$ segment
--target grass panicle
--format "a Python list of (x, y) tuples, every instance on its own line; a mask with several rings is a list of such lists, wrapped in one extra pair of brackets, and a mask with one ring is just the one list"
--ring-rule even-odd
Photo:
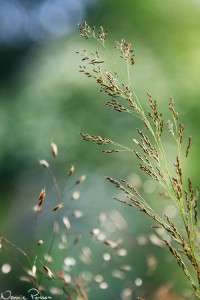
[[(179, 120), (179, 115), (175, 108), (174, 100), (171, 96), (168, 103), (169, 113), (167, 120), (159, 109), (159, 105), (158, 101), (154, 100), (152, 94), (147, 91), (147, 99), (149, 106), (149, 111), (146, 107), (146, 103), (139, 100), (133, 87), (130, 69), (135, 65), (135, 56), (131, 44), (123, 39), (115, 44), (116, 49), (120, 52), (119, 59), (123, 59), (126, 71), (125, 80), (120, 78), (117, 67), (118, 61), (113, 64), (110, 63), (113, 56), (113, 50), (110, 51), (104, 39), (104, 44), (101, 39), (95, 35), (95, 29), (91, 29), (85, 22), (81, 27), (81, 36), (84, 27), (84, 37), (93, 38), (102, 45), (103, 44), (102, 54), (98, 52), (98, 56), (103, 58), (98, 68), (91, 68), (93, 56), (93, 52), (87, 53), (87, 60), (82, 58), (82, 65), (80, 65), (80, 72), (94, 80), (100, 88), (100, 92), (103, 92), (111, 99), (104, 104), (112, 108), (116, 111), (122, 113), (128, 113), (138, 118), (141, 122), (141, 127), (137, 129), (138, 137), (133, 139), (135, 147), (128, 147), (108, 138), (81, 133), (81, 135), (84, 141), (92, 141), (102, 146), (119, 147), (114, 150), (109, 148), (101, 152), (113, 154), (122, 151), (133, 153), (138, 160), (140, 169), (160, 186), (162, 190), (159, 194), (170, 201), (178, 210), (179, 214), (176, 218), (181, 220), (181, 225), (176, 225), (176, 220), (171, 220), (167, 214), (158, 213), (137, 191), (128, 181), (124, 179), (120, 182), (110, 177), (106, 177), (118, 189), (124, 192), (125, 198), (114, 197), (116, 200), (125, 204), (131, 207), (136, 207), (147, 215), (165, 229), (170, 235), (173, 242), (173, 247), (166, 239), (164, 242), (177, 261), (195, 292), (196, 297), (200, 300), (200, 270), (197, 237), (199, 233), (198, 202), (198, 190), (193, 187), (192, 180), (186, 176), (184, 166), (184, 159), (188, 158), (191, 146), (191, 135), (187, 140), (184, 135), (184, 126)], [(166, 138), (166, 133), (174, 138), (177, 153), (172, 167), (170, 162), (163, 143)], [(179, 255), (178, 249), (181, 245), (182, 250)]]
[[(64, 182), (59, 183), (50, 163), (44, 159), (39, 161), (40, 165), (46, 169), (51, 177), (56, 195), (55, 203), (51, 203), (49, 191), (49, 187), (43, 187), (36, 200), (33, 211), (33, 223), (28, 237), (24, 237), (28, 244), (27, 249), (23, 249), (2, 235), (0, 238), (0, 246), (2, 251), (9, 255), (22, 274), (19, 278), (21, 282), (28, 283), (30, 287), (37, 289), (41, 297), (47, 297), (48, 294), (55, 299), (88, 300), (92, 291), (97, 289), (104, 291), (111, 287), (107, 278), (107, 269), (110, 263), (116, 268), (111, 271), (111, 276), (117, 280), (121, 280), (122, 293), (125, 293), (127, 289), (127, 278), (132, 277), (132, 267), (125, 261), (128, 251), (125, 247), (126, 243), (118, 236), (127, 229), (127, 225), (126, 221), (119, 212), (115, 210), (97, 215), (97, 222), (89, 232), (85, 232), (83, 224), (84, 220), (84, 212), (77, 208), (81, 196), (80, 192), (77, 188), (85, 182), (86, 178), (85, 174), (80, 176), (72, 182), (75, 173), (75, 169), (73, 165), (68, 169)], [(51, 150), (54, 160), (58, 155), (58, 148), (55, 143), (51, 143)], [(10, 272), (12, 268), (10, 264), (4, 264), (1, 271), (6, 274)], [(97, 244), (99, 248), (98, 264), (95, 261), (95, 248)], [(134, 286), (128, 283), (129, 294), (133, 292)], [(83, 220), (78, 228), (76, 224), (77, 219)], [(98, 137), (96, 137), (97, 142), (106, 142)], [(48, 237), (44, 233), (44, 229), (48, 229)], [(92, 265), (96, 264), (96, 270)], [(57, 258), (59, 253), (59, 262)], [(75, 268), (77, 264), (77, 271)]]

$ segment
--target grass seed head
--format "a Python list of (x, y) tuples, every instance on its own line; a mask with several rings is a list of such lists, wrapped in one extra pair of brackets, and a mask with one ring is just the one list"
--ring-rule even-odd
[(43, 159), (44, 160), (39, 160), (40, 165), (46, 168), (49, 168), (50, 166), (48, 162), (47, 161)]
[(37, 246), (39, 246), (45, 243), (44, 242), (43, 240), (39, 240), (37, 244)]
[(76, 182), (75, 184), (81, 184), (86, 180), (86, 176), (84, 175), (80, 176), (80, 177)]
[(49, 278), (53, 280), (54, 278), (55, 280), (53, 272), (46, 266), (44, 264), (43, 269), (44, 273), (46, 273)]
[(42, 190), (38, 198), (38, 206), (40, 207), (42, 204), (45, 198), (46, 194), (45, 188), (43, 189)]
[(72, 165), (70, 169), (69, 168), (68, 176), (71, 176), (74, 172), (75, 169), (73, 165)]
[(54, 207), (52, 211), (56, 211), (60, 210), (63, 206), (63, 204), (61, 203), (59, 204), (55, 207)]
[(58, 149), (56, 144), (52, 142), (51, 144), (52, 152), (53, 156), (56, 157), (57, 157), (58, 153)]

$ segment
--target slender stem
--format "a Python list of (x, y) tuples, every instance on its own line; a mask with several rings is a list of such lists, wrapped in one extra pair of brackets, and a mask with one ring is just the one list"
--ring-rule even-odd
[(128, 82), (129, 87), (131, 83), (130, 72), (130, 66), (128, 60), (126, 60), (127, 71), (128, 81)]
[(57, 194), (58, 198), (58, 203), (59, 203), (62, 197), (59, 186), (58, 185), (57, 180), (52, 170), (50, 169), (52, 168), (48, 168), (48, 170), (50, 174), (52, 177), (53, 182), (56, 189)]

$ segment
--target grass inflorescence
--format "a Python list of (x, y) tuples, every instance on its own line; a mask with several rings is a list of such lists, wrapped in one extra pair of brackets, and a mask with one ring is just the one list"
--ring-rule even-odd
[[(126, 221), (116, 209), (109, 211), (97, 213), (95, 217), (96, 221), (90, 229), (85, 229), (86, 218), (85, 213), (79, 206), (81, 200), (80, 185), (85, 184), (86, 178), (86, 174), (73, 179), (76, 174), (74, 164), (65, 169), (65, 178), (60, 182), (52, 168), (53, 163), (41, 158), (38, 162), (45, 172), (48, 172), (52, 182), (50, 185), (44, 187), (37, 193), (38, 195), (34, 202), (32, 223), (27, 231), (27, 237), (24, 233), (24, 242), (28, 246), (23, 248), (10, 240), (4, 235), (0, 235), (0, 248), (8, 257), (10, 256), (12, 263), (4, 263), (1, 269), (2, 273), (6, 275), (14, 269), (13, 264), (19, 268), (21, 274), (19, 280), (24, 284), (28, 292), (32, 288), (38, 291), (38, 296), (51, 299), (87, 300), (93, 291), (98, 290), (104, 292), (110, 288), (110, 282), (111, 278), (121, 281), (121, 292), (123, 295), (123, 300), (128, 300), (133, 291), (134, 287), (129, 279), (132, 274), (132, 269), (125, 259), (129, 251), (126, 248), (126, 243), (121, 236), (127, 230), (127, 225)], [(58, 148), (56, 144), (52, 142), (51, 147), (52, 154), (55, 160), (58, 155)], [(51, 190), (53, 184), (56, 196), (51, 199)], [(5, 291), (1, 291), (1, 295), (6, 296)], [(105, 142), (100, 139), (99, 142)], [(107, 274), (108, 268), (110, 274)], [(45, 233), (46, 229), (49, 234)]]
[[(111, 71), (107, 69), (107, 62), (111, 62), (110, 57), (114, 57), (113, 50), (110, 51), (106, 43), (108, 32), (100, 35), (95, 33), (95, 28), (89, 26), (85, 21), (80, 27), (80, 36), (87, 39), (94, 39), (102, 45), (102, 54), (95, 50), (89, 53), (84, 49), (80, 52), (82, 63), (79, 71), (89, 78), (92, 78), (100, 88), (100, 92), (104, 92), (111, 99), (104, 104), (110, 107), (117, 112), (130, 114), (141, 121), (141, 128), (136, 129), (138, 137), (133, 139), (135, 146), (132, 147), (121, 144), (108, 138), (81, 133), (81, 135), (84, 141), (92, 141), (101, 146), (110, 147), (102, 152), (109, 154), (125, 151), (134, 154), (138, 161), (140, 170), (161, 186), (162, 190), (160, 195), (170, 200), (178, 210), (182, 224), (178, 226), (166, 213), (162, 214), (156, 212), (146, 199), (140, 194), (134, 186), (125, 179), (117, 180), (108, 176), (107, 179), (119, 189), (124, 192), (124, 198), (115, 197), (116, 200), (128, 206), (137, 208), (159, 224), (170, 236), (169, 240), (163, 240), (166, 246), (175, 258), (186, 276), (198, 299), (200, 299), (200, 290), (199, 286), (200, 282), (199, 247), (198, 237), (199, 233), (198, 200), (198, 189), (194, 187), (191, 178), (185, 174), (184, 165), (185, 159), (188, 158), (192, 141), (191, 135), (185, 139), (184, 132), (184, 126), (179, 119), (179, 115), (176, 110), (173, 98), (171, 96), (168, 103), (169, 113), (167, 120), (159, 109), (157, 101), (153, 97), (148, 91), (146, 97), (149, 105), (149, 109), (146, 108), (146, 104), (139, 100), (136, 94), (131, 81), (131, 69), (135, 63), (135, 57), (132, 45), (123, 38), (120, 42), (116, 42), (115, 47), (119, 54), (119, 61), (115, 61), (112, 65)], [(173, 165), (167, 161), (169, 161), (163, 142), (166, 138), (166, 134), (173, 137), (176, 148), (176, 154)], [(117, 71), (118, 63), (121, 67), (121, 60), (124, 61), (126, 72), (126, 82), (122, 81)], [(104, 33), (103, 28), (101, 26), (99, 32)]]

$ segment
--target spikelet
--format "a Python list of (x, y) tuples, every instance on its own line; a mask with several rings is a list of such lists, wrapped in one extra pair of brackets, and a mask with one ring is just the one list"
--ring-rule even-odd
[(68, 172), (68, 176), (70, 176), (74, 173), (74, 169), (75, 170), (73, 165), (72, 165)]
[(43, 160), (39, 160), (40, 165), (41, 165), (46, 168), (49, 168), (49, 164), (44, 158)]
[(46, 273), (49, 278), (53, 280), (54, 279), (54, 275), (52, 271), (46, 266), (44, 264), (43, 269), (45, 273)]
[(61, 203), (57, 205), (52, 209), (52, 211), (56, 211), (60, 210), (63, 206), (63, 204)]
[(86, 180), (86, 176), (84, 175), (80, 176), (80, 178), (74, 183), (77, 184), (81, 184)]
[(56, 157), (57, 157), (58, 153), (58, 149), (56, 144), (52, 142), (51, 144), (52, 152), (53, 156)]
[(40, 207), (42, 204), (45, 198), (46, 194), (45, 188), (43, 188), (38, 198), (38, 206)]

